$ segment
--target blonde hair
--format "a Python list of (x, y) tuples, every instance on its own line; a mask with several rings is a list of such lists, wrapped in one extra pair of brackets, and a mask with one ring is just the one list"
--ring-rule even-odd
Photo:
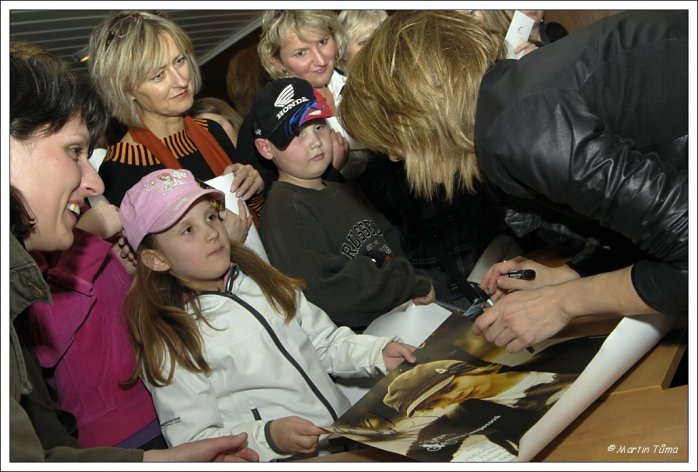
[[(366, 33), (371, 30), (374, 30), (389, 17), (385, 10), (342, 10), (338, 16), (338, 21), (343, 33), (343, 36), (346, 42), (346, 49), (348, 49), (349, 45), (358, 37)], [(346, 50), (338, 61), (338, 65), (342, 68), (346, 68)]]
[(483, 14), (483, 19), (482, 21), (484, 25), (496, 31), (504, 37), (505, 37), (511, 23), (511, 16), (504, 10), (478, 10)]
[(448, 201), (460, 187), (474, 193), (474, 183), (481, 178), (474, 145), (475, 112), (480, 84), (483, 76), (496, 60), (506, 56), (505, 40), (467, 13), (454, 11), (401, 11), (393, 14), (385, 21), (349, 66), (348, 77), (338, 109), (338, 118), (349, 135), (371, 148), (389, 155), (399, 152), (404, 158), (408, 181), (418, 195), (431, 199), (442, 183)]
[(114, 117), (127, 126), (144, 127), (138, 113), (138, 106), (132, 98), (132, 93), (135, 88), (149, 78), (155, 65), (162, 64), (164, 51), (162, 41), (163, 34), (169, 34), (189, 65), (193, 96), (201, 89), (201, 74), (195, 59), (192, 42), (185, 32), (175, 23), (161, 13), (154, 13), (134, 11), (125, 11), (110, 15), (92, 30), (89, 40), (89, 54), (88, 69), (98, 92), (108, 110)]
[(289, 30), (294, 32), (301, 40), (306, 33), (319, 32), (332, 35), (336, 45), (336, 53), (335, 62), (345, 55), (346, 42), (339, 26), (336, 14), (330, 10), (268, 10), (264, 15), (262, 22), (262, 31), (258, 49), (259, 57), (264, 68), (269, 74), (272, 79), (277, 79), (287, 77), (288, 73), (275, 65), (272, 61), (275, 56), (278, 60), (281, 44)]

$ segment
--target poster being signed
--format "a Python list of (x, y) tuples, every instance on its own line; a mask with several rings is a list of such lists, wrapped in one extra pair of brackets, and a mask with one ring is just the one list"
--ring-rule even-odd
[[(648, 324), (641, 319), (617, 319), (604, 334), (552, 338), (535, 346), (534, 352), (509, 353), (471, 333), (471, 321), (453, 313), (419, 346), (416, 364), (405, 363), (378, 382), (329, 428), (336, 433), (362, 443), (422, 461), (461, 461), (494, 462), (529, 460), (622, 374), (668, 330), (669, 325), (658, 317)], [(631, 351), (618, 356), (617, 368), (608, 366), (608, 356), (613, 357), (615, 350), (605, 342), (619, 330), (624, 332), (620, 339), (627, 339), (626, 334), (636, 334), (637, 346), (614, 346)], [(547, 415), (554, 407), (559, 414)], [(593, 384), (589, 383), (589, 376), (595, 379)], [(587, 373), (588, 367), (597, 372)]]

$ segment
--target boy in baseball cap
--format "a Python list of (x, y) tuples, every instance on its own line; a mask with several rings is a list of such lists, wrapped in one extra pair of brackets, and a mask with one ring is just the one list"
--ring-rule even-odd
[(373, 319), (409, 300), (426, 305), (435, 299), (431, 279), (414, 269), (401, 252), (399, 234), (383, 215), (368, 202), (364, 196), (349, 186), (323, 179), (323, 175), (333, 161), (333, 146), (330, 128), (325, 119), (332, 114), (323, 97), (307, 81), (295, 78), (273, 80), (263, 88), (256, 98), (251, 112), (256, 136), (255, 145), (260, 155), (276, 164), (279, 176), (269, 191), (260, 223), (260, 235), (272, 265), (289, 275), (306, 280), (306, 298), (327, 312), (336, 324), (360, 330), (366, 327)]
[(252, 110), (254, 132), (256, 137), (268, 139), (277, 149), (284, 149), (300, 131), (303, 126), (310, 121), (332, 117), (332, 112), (324, 97), (307, 81), (297, 78), (289, 78), (269, 82), (259, 93), (256, 98)]

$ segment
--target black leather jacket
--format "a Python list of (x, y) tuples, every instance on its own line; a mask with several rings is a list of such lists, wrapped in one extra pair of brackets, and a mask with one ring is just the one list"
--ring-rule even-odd
[(647, 304), (661, 312), (685, 316), (688, 308), (688, 28), (686, 11), (653, 11), (649, 12), (626, 12), (606, 18), (519, 59), (498, 61), (482, 80), (476, 114), (475, 143), (480, 164), (488, 179), (507, 194), (533, 200), (615, 232), (641, 251), (642, 256), (633, 262), (632, 279), (636, 291)]

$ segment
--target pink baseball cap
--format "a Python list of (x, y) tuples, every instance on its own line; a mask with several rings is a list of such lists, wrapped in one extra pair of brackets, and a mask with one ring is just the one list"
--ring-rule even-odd
[(120, 206), (119, 211), (124, 235), (133, 249), (137, 249), (143, 239), (147, 234), (161, 232), (174, 225), (197, 200), (205, 196), (217, 200), (225, 199), (224, 193), (211, 187), (203, 188), (188, 169), (161, 169), (148, 174), (126, 192)]

